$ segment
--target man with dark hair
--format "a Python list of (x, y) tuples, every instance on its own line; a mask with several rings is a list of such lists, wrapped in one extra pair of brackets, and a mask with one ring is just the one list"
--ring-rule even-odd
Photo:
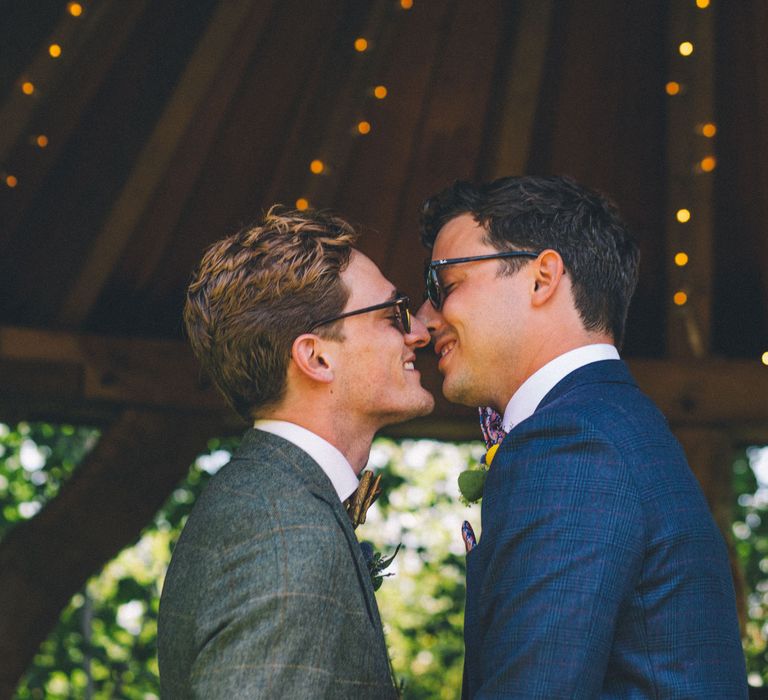
[[(356, 489), (375, 433), (383, 426), (431, 412), (433, 402), (414, 367), (415, 350), (430, 341), (424, 325), (410, 315), (407, 298), (399, 294), (371, 260), (353, 248), (356, 233), (344, 220), (317, 212), (281, 212), (273, 208), (260, 225), (213, 244), (206, 253), (189, 288), (184, 315), (193, 350), (230, 404), (252, 425), (229, 464), (214, 476), (192, 511), (175, 549), (162, 592), (158, 637), (162, 698), (391, 698), (395, 696), (381, 624), (370, 576), (343, 503)], [(359, 512), (359, 499), (353, 499), (355, 519)]]
[(745, 698), (746, 682), (728, 555), (699, 487), (663, 417), (638, 388), (616, 351), (623, 338), (627, 310), (638, 276), (638, 248), (612, 205), (600, 196), (562, 177), (510, 177), (480, 186), (459, 182), (425, 203), (422, 240), (433, 253), (426, 280), (428, 299), (417, 313), (430, 330), (448, 400), (481, 407), (481, 423), (489, 448), (483, 493), (481, 539), (477, 545), (466, 523), (467, 550), (464, 698)]

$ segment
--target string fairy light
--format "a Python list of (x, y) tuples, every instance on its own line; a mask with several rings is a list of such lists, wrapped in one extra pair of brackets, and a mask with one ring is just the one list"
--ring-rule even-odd
[[(363, 136), (372, 133), (373, 127), (371, 119), (357, 117), (348, 128), (348, 134), (352, 136)], [(338, 163), (332, 162), (329, 169), (329, 162), (318, 158), (309, 161), (309, 169), (312, 175), (322, 175), (333, 174), (336, 167), (342, 167)], [(309, 197), (313, 196), (313, 189), (320, 184), (320, 180), (313, 179), (304, 193), (295, 200), (295, 208), (301, 211), (313, 206), (318, 206), (317, 201), (310, 205)], [(362, 54), (373, 50), (380, 37), (373, 37), (357, 36), (352, 42), (355, 51)], [(386, 99), (389, 95), (389, 88), (380, 82), (368, 85), (366, 94), (378, 101)], [(402, 10), (412, 10), (415, 4), (414, 0), (399, 0), (399, 5)], [(333, 154), (324, 154), (332, 160)]]
[(717, 163), (716, 159), (713, 155), (709, 155), (700, 160), (699, 166), (702, 172), (708, 173), (713, 171), (716, 167)]
[[(44, 82), (40, 75), (34, 76), (22, 74), (17, 83), (18, 89), (26, 96), (37, 96), (46, 94), (40, 92), (38, 86), (38, 79)], [(50, 142), (48, 135), (44, 133), (27, 134), (27, 143), (33, 147), (44, 149), (48, 147)], [(43, 51), (52, 59), (59, 59), (63, 54), (64, 49), (60, 43), (54, 41), (44, 45)], [(86, 10), (82, 2), (66, 2), (65, 13), (74, 18), (81, 17)], [(15, 175), (6, 171), (0, 170), (0, 183), (12, 189), (19, 185), (19, 178)]]
[[(39, 98), (45, 95), (45, 88), (47, 72), (43, 69), (44, 75), (30, 75), (22, 74), (16, 84), (18, 89), (27, 97)], [(27, 133), (26, 141), (30, 148), (45, 149), (50, 145), (50, 139), (46, 133)], [(4, 185), (11, 189), (18, 187), (21, 178), (23, 180), (23, 173), (18, 175), (0, 167), (0, 187)], [(61, 58), (64, 52), (64, 46), (58, 41), (52, 41), (41, 46), (41, 52), (55, 60)], [(65, 21), (71, 18), (80, 18), (86, 10), (85, 5), (80, 2), (67, 2), (63, 11), (65, 15)], [(31, 70), (37, 71), (41, 64), (35, 62)]]

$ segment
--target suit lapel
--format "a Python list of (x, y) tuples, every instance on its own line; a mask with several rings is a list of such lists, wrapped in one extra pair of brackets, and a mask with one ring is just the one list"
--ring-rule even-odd
[(252, 452), (262, 453), (267, 450), (298, 475), (310, 493), (328, 505), (346, 538), (352, 558), (355, 563), (359, 583), (363, 592), (369, 617), (373, 625), (381, 629), (381, 622), (367, 565), (362, 555), (359, 544), (350, 520), (330, 480), (320, 466), (305, 452), (293, 443), (273, 434), (257, 430), (250, 430), (245, 435), (240, 449), (245, 453)]

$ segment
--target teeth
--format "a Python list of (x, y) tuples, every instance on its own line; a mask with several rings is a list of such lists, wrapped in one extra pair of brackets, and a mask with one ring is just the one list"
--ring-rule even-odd
[(406, 370), (411, 370), (415, 369), (414, 364), (412, 361), (410, 362), (405, 362), (404, 365), (403, 365)]
[(450, 343), (441, 349), (441, 357), (445, 356), (453, 347), (455, 343)]

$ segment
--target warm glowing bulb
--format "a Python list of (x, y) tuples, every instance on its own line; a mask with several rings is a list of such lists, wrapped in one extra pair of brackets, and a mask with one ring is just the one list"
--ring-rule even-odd
[(768, 366), (768, 351), (767, 351), (763, 353), (761, 358), (762, 362), (764, 365)]
[(400, 4), (401, 8), (407, 10), (412, 9), (413, 5), (413, 0), (400, 0)]
[(700, 161), (700, 167), (703, 172), (711, 172), (715, 169), (717, 162), (715, 156), (707, 156)]
[(5, 179), (5, 181), (6, 185), (10, 188), (14, 188), (18, 185), (18, 180), (15, 176), (11, 175), (7, 175)]
[(310, 169), (312, 173), (316, 174), (320, 174), (324, 171), (325, 167), (324, 162), (318, 159), (314, 159), (310, 164)]
[(60, 45), (56, 44), (51, 44), (48, 49), (49, 55), (53, 58), (57, 58), (61, 56), (62, 50)]
[(702, 126), (701, 130), (701, 134), (707, 138), (712, 138), (716, 135), (717, 131), (716, 125), (713, 123), (707, 123)]
[(694, 52), (694, 47), (692, 42), (687, 41), (681, 43), (678, 48), (679, 52), (682, 56), (689, 56)]
[(43, 134), (37, 136), (35, 141), (38, 147), (43, 148), (47, 147), (49, 140), (47, 136)]
[(306, 210), (309, 206), (309, 201), (305, 198), (300, 198), (296, 200), (295, 205), (297, 210), (302, 211)]
[(688, 264), (689, 260), (689, 256), (684, 252), (679, 252), (675, 255), (674, 260), (675, 264), (679, 267), (683, 267)]
[(74, 17), (78, 17), (83, 13), (83, 8), (81, 4), (77, 2), (70, 2), (67, 7), (70, 14)]
[(696, 6), (700, 9), (704, 9), (708, 8), (710, 4), (710, 0), (696, 0)]
[(355, 50), (359, 52), (365, 52), (368, 48), (368, 41), (364, 38), (360, 37), (355, 40), (354, 45)]
[(27, 81), (22, 84), (21, 88), (23, 93), (27, 95), (32, 95), (35, 90), (35, 85), (31, 82)]
[(676, 218), (678, 222), (683, 223), (687, 223), (691, 217), (691, 212), (687, 209), (683, 208), (676, 211)]
[(679, 291), (674, 294), (673, 299), (674, 303), (678, 306), (682, 306), (686, 304), (688, 300), (688, 295), (683, 291)]
[(383, 85), (379, 85), (374, 88), (374, 96), (378, 99), (382, 100), (386, 98), (388, 93), (387, 88)]
[(673, 96), (679, 94), (680, 90), (680, 84), (674, 81), (670, 81), (666, 84), (665, 88), (668, 95)]
[(360, 134), (364, 135), (370, 133), (371, 129), (371, 124), (367, 121), (360, 121), (357, 125), (357, 129)]

